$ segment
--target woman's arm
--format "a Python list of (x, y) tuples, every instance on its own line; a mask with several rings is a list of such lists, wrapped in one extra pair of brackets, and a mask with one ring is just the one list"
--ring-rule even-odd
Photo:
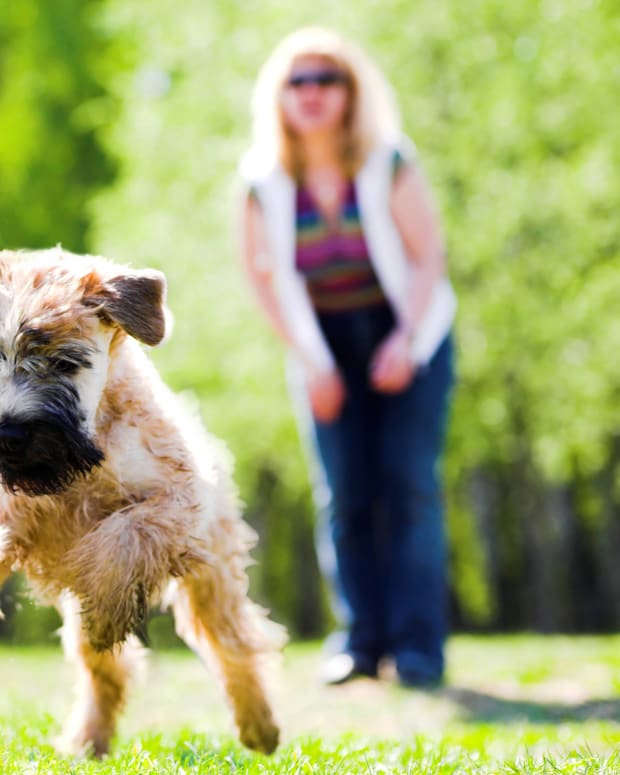
[(279, 307), (273, 284), (273, 258), (270, 254), (264, 221), (259, 204), (254, 197), (248, 195), (245, 199), (242, 211), (241, 233), (242, 239), (241, 252), (242, 262), (249, 280), (250, 285), (261, 308), (275, 332), (288, 345), (293, 347), (294, 343), (286, 327), (283, 316)]
[(407, 299), (407, 303), (397, 327), (378, 348), (371, 365), (370, 380), (377, 390), (388, 393), (399, 392), (407, 387), (414, 375), (417, 364), (412, 363), (411, 352), (413, 338), (426, 310), (437, 282), (445, 274), (444, 245), (438, 216), (429, 187), (419, 167), (411, 164), (405, 164), (399, 168), (393, 187), (390, 204), (392, 214), (405, 248), (406, 255), (415, 267)]
[(426, 310), (436, 283), (445, 273), (445, 248), (438, 214), (431, 191), (419, 166), (406, 163), (399, 171), (393, 186), (391, 208), (394, 219), (404, 244), (406, 254), (415, 266), (415, 276), (409, 292), (408, 303), (405, 311), (406, 319), (399, 322), (413, 335)]
[[(241, 227), (242, 239), (242, 260), (251, 285), (259, 304), (276, 333), (290, 348), (295, 349), (295, 342), (288, 330), (278, 302), (273, 283), (273, 258), (270, 253), (265, 225), (259, 203), (252, 196), (247, 196), (243, 210), (243, 218)], [(319, 421), (331, 422), (339, 416), (345, 397), (345, 389), (343, 380), (337, 370), (317, 371), (310, 363), (305, 363), (306, 379), (312, 412)]]

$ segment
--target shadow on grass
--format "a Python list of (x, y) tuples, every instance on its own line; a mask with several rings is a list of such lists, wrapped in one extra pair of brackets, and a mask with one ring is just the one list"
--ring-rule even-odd
[(464, 720), (468, 723), (477, 723), (486, 722), (498, 724), (505, 723), (526, 722), (536, 724), (551, 724), (568, 722), (601, 721), (620, 721), (620, 698), (605, 698), (588, 700), (580, 703), (540, 702), (528, 700), (513, 700), (469, 689), (454, 687), (445, 687), (439, 694), (461, 706), (465, 713)]

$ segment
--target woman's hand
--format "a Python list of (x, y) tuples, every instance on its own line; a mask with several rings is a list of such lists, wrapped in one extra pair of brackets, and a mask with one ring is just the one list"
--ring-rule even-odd
[(397, 393), (406, 389), (413, 379), (415, 372), (415, 367), (411, 357), (411, 347), (410, 336), (404, 328), (398, 327), (383, 340), (374, 353), (370, 366), (370, 383), (375, 390), (385, 393)]
[(338, 418), (342, 410), (346, 395), (345, 383), (337, 370), (332, 370), (327, 372), (312, 371), (308, 373), (307, 382), (311, 408), (314, 416), (318, 421), (325, 423), (332, 422)]

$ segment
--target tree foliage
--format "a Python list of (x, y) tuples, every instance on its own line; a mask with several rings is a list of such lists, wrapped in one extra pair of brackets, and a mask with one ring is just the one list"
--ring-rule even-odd
[[(259, 596), (298, 631), (316, 631), (324, 625), (324, 606), (312, 550), (312, 513), (304, 458), (287, 396), (281, 352), (249, 296), (235, 253), (236, 164), (249, 139), (249, 96), (257, 69), (279, 38), (300, 24), (327, 23), (362, 43), (395, 84), (407, 132), (414, 138), (444, 214), (452, 274), (460, 301), (457, 325), (459, 383), (454, 400), (446, 472), (455, 621), (466, 625), (560, 629), (618, 626), (620, 619), (619, 523), (620, 451), (618, 424), (620, 317), (617, 313), (620, 187), (617, 133), (620, 78), (617, 55), (620, 12), (614, 0), (528, 0), (512, 5), (495, 0), (340, 3), (317, 0), (309, 9), (287, 1), (223, 4), (151, 0), (150, 6), (118, 0), (94, 2), (25, 0), (0, 18), (1, 54), (0, 110), (1, 238), (7, 244), (47, 244), (62, 240), (138, 265), (154, 265), (166, 271), (176, 327), (170, 342), (152, 355), (173, 387), (196, 396), (208, 426), (229, 443), (238, 461), (237, 475), (250, 517), (262, 536), (252, 581)], [(119, 175), (110, 185), (111, 159), (118, 159)], [(18, 35), (29, 24), (35, 36)]]
[(97, 128), (114, 116), (114, 108), (102, 83), (107, 46), (105, 37), (91, 19), (101, 5), (101, 0), (56, 0), (50, 3), (40, 0), (3, 3), (0, 13), (0, 171), (0, 244), (4, 247), (46, 247), (58, 241), (77, 251), (87, 249), (89, 221), (88, 202), (95, 191), (112, 180), (115, 164), (97, 140)]

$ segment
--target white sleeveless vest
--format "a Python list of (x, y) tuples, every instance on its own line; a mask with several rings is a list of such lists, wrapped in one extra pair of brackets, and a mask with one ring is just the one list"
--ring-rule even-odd
[[(241, 162), (241, 175), (257, 194), (263, 214), (269, 245), (275, 291), (286, 326), (302, 359), (320, 370), (328, 370), (334, 366), (334, 359), (323, 336), (302, 277), (295, 269), (296, 228), (295, 197), (295, 183), (279, 165), (270, 163), (253, 149)], [(392, 162), (395, 146), (386, 144), (378, 147), (370, 154), (355, 180), (361, 223), (372, 264), (383, 290), (399, 319), (403, 316), (411, 280), (410, 272), (415, 272), (415, 265), (408, 259), (398, 230), (390, 211), (390, 194), (392, 182)], [(436, 285), (415, 335), (411, 355), (415, 363), (422, 365), (429, 361), (451, 328), (456, 310), (456, 298), (449, 280), (443, 277)]]

